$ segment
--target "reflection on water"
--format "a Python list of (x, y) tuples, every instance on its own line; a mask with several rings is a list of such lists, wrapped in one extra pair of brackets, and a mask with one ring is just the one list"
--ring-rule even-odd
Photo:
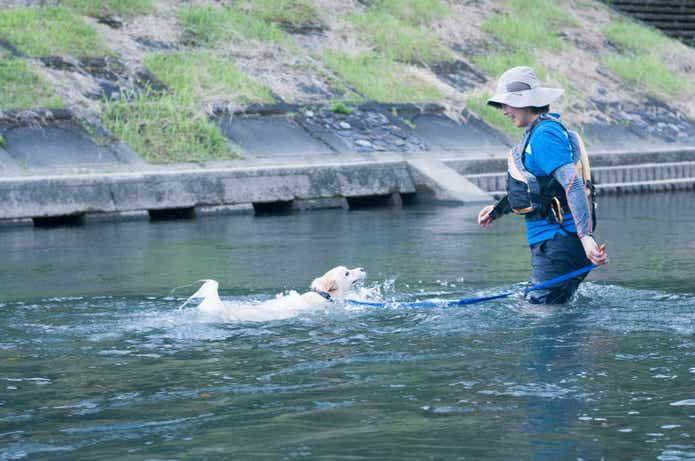
[(336, 264), (366, 267), (370, 275), (360, 294), (387, 301), (478, 296), (508, 290), (527, 278), (529, 261), (520, 220), (505, 218), (493, 232), (480, 231), (474, 224), (476, 208), (451, 208), (320, 212), (269, 218), (237, 217), (170, 223), (127, 223), (52, 230), (2, 229), (0, 276), (0, 459), (295, 459), (299, 458), (442, 459), (694, 459), (695, 301), (695, 240), (691, 235), (695, 216), (690, 194), (609, 198), (601, 200), (600, 238), (608, 243), (612, 263), (591, 274), (570, 306), (532, 306), (517, 297), (461, 308), (405, 308), (390, 304), (383, 308), (334, 304), (279, 321), (222, 323), (191, 308), (177, 309), (195, 287), (169, 290), (207, 276), (219, 279), (225, 301), (251, 307), (289, 290), (305, 290), (311, 280)]

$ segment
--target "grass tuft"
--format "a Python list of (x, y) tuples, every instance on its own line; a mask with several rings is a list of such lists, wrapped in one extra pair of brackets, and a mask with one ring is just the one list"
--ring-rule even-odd
[(347, 115), (351, 114), (353, 111), (353, 109), (345, 104), (345, 103), (341, 101), (336, 101), (338, 102), (335, 102), (331, 105), (330, 110), (335, 113)]
[(368, 99), (381, 102), (429, 102), (441, 99), (442, 95), (436, 88), (410, 75), (407, 68), (384, 57), (369, 52), (353, 58), (343, 53), (335, 51), (326, 51), (324, 55), (324, 61), (328, 67), (352, 85)]
[(639, 54), (641, 55), (627, 57), (621, 56), (612, 56), (606, 59), (605, 64), (610, 70), (621, 77), (625, 80), (645, 87), (654, 93), (657, 97), (662, 94), (673, 96), (678, 94), (692, 86), (692, 83), (682, 78), (667, 68), (659, 57), (652, 54)]
[(70, 9), (60, 6), (36, 8), (20, 8), (0, 10), (0, 36), (12, 43), (25, 54), (34, 57), (57, 55), (70, 55), (76, 57), (89, 57), (104, 56), (109, 54), (105, 46), (95, 31)]
[(14, 110), (34, 108), (56, 108), (63, 107), (63, 102), (45, 82), (31, 70), (22, 58), (0, 58), (0, 107), (4, 110)]
[(548, 27), (550, 25), (558, 27), (578, 26), (579, 24), (574, 18), (570, 16), (568, 11), (555, 0), (506, 0), (505, 5), (513, 15), (522, 20), (531, 21), (535, 21)]
[(632, 22), (622, 21), (614, 21), (601, 30), (607, 38), (617, 44), (636, 53), (646, 53), (654, 51), (656, 49), (668, 47), (669, 39), (660, 32), (647, 26)]
[(199, 44), (205, 46), (214, 46), (224, 41), (250, 39), (273, 43), (290, 43), (290, 38), (276, 25), (249, 13), (227, 7), (203, 7), (189, 6), (178, 9), (178, 18), (186, 34)]
[(253, 103), (272, 103), (274, 99), (269, 89), (253, 81), (245, 74), (238, 70), (233, 63), (208, 51), (189, 51), (191, 52), (159, 53), (147, 56), (144, 61), (145, 66), (158, 78), (176, 92), (190, 94), (197, 100), (232, 100), (240, 104)]
[(647, 26), (627, 21), (614, 21), (601, 30), (610, 41), (619, 45), (626, 50), (625, 54), (613, 54), (604, 59), (604, 64), (614, 73), (626, 81), (645, 87), (655, 97), (674, 96), (693, 89), (692, 80), (687, 80), (669, 68), (661, 54), (672, 46), (672, 41), (660, 32)]
[(562, 49), (562, 42), (559, 36), (549, 31), (546, 24), (536, 22), (532, 20), (520, 19), (514, 16), (503, 14), (496, 14), (483, 23), (482, 29), (496, 37), (506, 45), (512, 49), (518, 50), (538, 48), (547, 49), (553, 51), (558, 51)]
[(125, 98), (114, 100), (105, 100), (104, 105), (103, 122), (105, 127), (141, 155), (147, 161), (153, 163), (163, 163), (189, 161), (199, 161), (238, 158), (238, 155), (231, 150), (225, 137), (217, 125), (208, 119), (205, 113), (196, 109), (195, 100), (189, 95), (173, 95), (157, 96), (150, 94), (142, 94), (130, 101)]
[(271, 22), (281, 24), (288, 24), (298, 26), (310, 24), (322, 24), (321, 15), (319, 11), (314, 5), (307, 1), (301, 0), (255, 0), (251, 1), (247, 1), (239, 3), (239, 7), (259, 18)]
[(508, 48), (504, 51), (488, 53), (486, 56), (475, 58), (476, 63), (492, 75), (496, 76), (511, 67), (519, 65), (537, 66), (531, 50), (538, 49), (543, 49), (555, 52), (561, 51), (565, 46), (560, 36), (554, 31), (562, 27), (577, 25), (577, 21), (570, 17), (567, 11), (559, 6), (553, 0), (506, 0), (505, 3), (508, 13), (498, 13), (491, 16), (483, 23), (482, 29), (492, 35)]
[(106, 15), (134, 16), (141, 14), (146, 14), (154, 11), (152, 0), (62, 0), (61, 4), (72, 9), (80, 14), (96, 17)]
[(388, 13), (375, 9), (370, 9), (365, 12), (350, 15), (349, 19), (356, 27), (359, 32), (382, 54), (392, 60), (411, 63), (440, 61), (447, 59), (450, 55), (435, 36), (417, 27), (410, 25)]
[(448, 5), (441, 0), (377, 0), (372, 7), (377, 10), (387, 13), (411, 25), (416, 26), (427, 25), (436, 20), (442, 19), (452, 14), (452, 11)]

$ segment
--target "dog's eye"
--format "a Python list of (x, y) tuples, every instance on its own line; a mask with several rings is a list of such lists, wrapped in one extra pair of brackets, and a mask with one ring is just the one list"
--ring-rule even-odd
[(346, 278), (348, 276), (349, 276), (349, 271), (345, 273)]

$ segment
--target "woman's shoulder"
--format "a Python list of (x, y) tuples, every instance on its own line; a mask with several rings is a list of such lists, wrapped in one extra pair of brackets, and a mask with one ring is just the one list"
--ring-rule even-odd
[(565, 140), (568, 139), (566, 130), (562, 124), (556, 121), (548, 119), (541, 121), (538, 125), (533, 131), (531, 138), (533, 140), (543, 137), (557, 138), (561, 140)]
[(566, 133), (566, 129), (562, 120), (558, 117), (547, 117), (540, 121), (534, 132)]

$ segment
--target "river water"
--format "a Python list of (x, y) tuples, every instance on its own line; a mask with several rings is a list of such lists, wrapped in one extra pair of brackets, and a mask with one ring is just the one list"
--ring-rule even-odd
[[(486, 232), (475, 226), (476, 207), (408, 207), (401, 209), (329, 210), (284, 216), (203, 218), (194, 221), (117, 223), (48, 229), (0, 229), (0, 459), (133, 459), (413, 459), (632, 459), (695, 460), (695, 206), (692, 193), (601, 198), (598, 237), (607, 243), (612, 263), (591, 273), (574, 301), (565, 306), (531, 306), (518, 296), (466, 307), (407, 308), (395, 301), (462, 298), (519, 290), (528, 275), (529, 257), (521, 220), (509, 216)], [(366, 267), (368, 279), (355, 296), (387, 302), (385, 308), (334, 303), (324, 308), (263, 322), (223, 322), (182, 304), (198, 285), (172, 289), (208, 277), (219, 281), (224, 302), (248, 309), (294, 290), (304, 291), (313, 278), (338, 264)]]

